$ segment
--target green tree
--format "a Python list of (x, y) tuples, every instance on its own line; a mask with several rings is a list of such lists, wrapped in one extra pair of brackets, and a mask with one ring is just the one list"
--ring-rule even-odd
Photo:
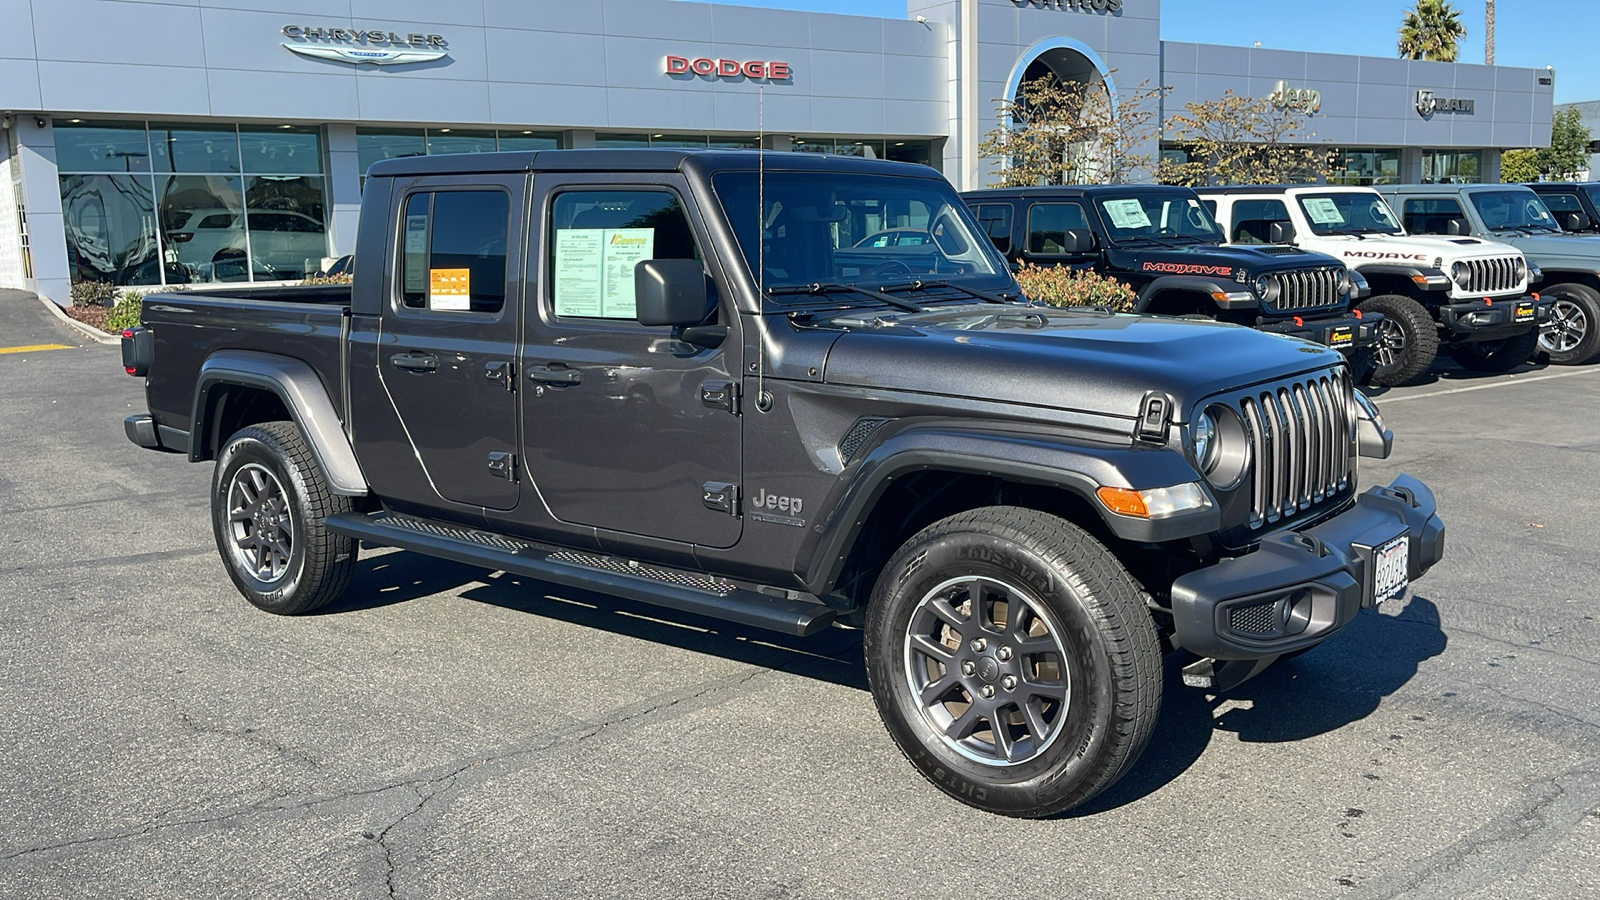
[(1458, 40), (1467, 33), (1457, 10), (1446, 0), (1417, 0), (1415, 7), (1406, 13), (1399, 31), (1398, 54), (1400, 58), (1446, 62), (1457, 62)]
[(1507, 150), (1501, 155), (1501, 183), (1520, 183), (1538, 180), (1540, 173), (1537, 157), (1538, 151), (1530, 149)]
[(1164, 183), (1192, 186), (1211, 185), (1271, 184), (1314, 181), (1329, 174), (1329, 152), (1306, 144), (1315, 138), (1306, 128), (1306, 115), (1296, 108), (1276, 106), (1270, 99), (1239, 96), (1228, 89), (1219, 100), (1186, 103), (1184, 111), (1168, 119), (1164, 133), (1187, 150), (1187, 161), (1162, 163), (1158, 178)]
[(1023, 85), (1018, 98), (997, 100), (1000, 124), (983, 135), (978, 155), (1001, 162), (990, 187), (1014, 187), (1044, 184), (1109, 184), (1144, 180), (1155, 171), (1155, 157), (1148, 150), (1156, 145), (1157, 102), (1169, 88), (1148, 88), (1143, 84), (1113, 101), (1103, 84), (1060, 81), (1051, 74)]
[(1547, 148), (1510, 150), (1501, 155), (1501, 182), (1516, 183), (1545, 179), (1550, 180), (1574, 180), (1588, 165), (1591, 130), (1585, 126), (1577, 109), (1570, 108), (1558, 112), (1553, 116), (1551, 141)]

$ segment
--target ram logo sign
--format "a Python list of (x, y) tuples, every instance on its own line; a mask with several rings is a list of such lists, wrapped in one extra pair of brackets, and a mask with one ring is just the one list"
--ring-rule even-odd
[(1451, 98), (1437, 97), (1431, 89), (1418, 89), (1416, 96), (1415, 109), (1421, 117), (1427, 118), (1437, 112), (1459, 113), (1469, 115), (1475, 115), (1475, 100), (1466, 98)]

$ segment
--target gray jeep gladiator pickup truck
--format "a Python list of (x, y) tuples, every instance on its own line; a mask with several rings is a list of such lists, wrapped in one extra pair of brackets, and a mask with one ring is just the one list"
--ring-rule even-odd
[[(365, 541), (802, 636), (834, 624), (861, 628), (871, 693), (894, 740), (929, 781), (964, 802), (999, 814), (1041, 817), (1082, 803), (1127, 773), (1149, 738), (1160, 708), (1163, 650), (1189, 651), (1188, 683), (1223, 691), (1285, 654), (1315, 646), (1375, 604), (1399, 596), (1441, 558), (1444, 532), (1428, 487), (1404, 475), (1388, 486), (1358, 487), (1357, 454), (1385, 455), (1392, 440), (1332, 349), (1232, 325), (1030, 306), (953, 189), (933, 169), (886, 162), (772, 153), (598, 150), (393, 159), (373, 166), (365, 187), (353, 286), (151, 294), (123, 342), (127, 371), (145, 378), (149, 410), (125, 422), (135, 444), (215, 462), (210, 504), (224, 567), (246, 599), (270, 613), (308, 613), (344, 592)], [(860, 247), (865, 236), (908, 227), (932, 236), (915, 247)]]

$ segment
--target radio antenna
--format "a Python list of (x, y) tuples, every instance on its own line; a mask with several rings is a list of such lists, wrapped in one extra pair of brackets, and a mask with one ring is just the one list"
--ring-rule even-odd
[(765, 273), (764, 257), (765, 245), (766, 208), (764, 200), (765, 172), (764, 86), (758, 86), (758, 202), (757, 207), (758, 227), (756, 235), (758, 246), (758, 264), (757, 279), (758, 291), (755, 335), (757, 342), (757, 388), (756, 407), (764, 413), (770, 402), (765, 391), (765, 332), (767, 321), (765, 315), (766, 294), (764, 285)]

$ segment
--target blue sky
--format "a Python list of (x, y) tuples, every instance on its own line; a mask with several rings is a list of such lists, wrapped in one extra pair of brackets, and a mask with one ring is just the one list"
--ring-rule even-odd
[[(1346, 0), (1335, 4), (1273, 0), (1229, 0), (1224, 4), (1203, 0), (1166, 0), (1162, 5), (1162, 38), (1169, 40), (1248, 46), (1260, 41), (1262, 47), (1379, 56), (1395, 56), (1396, 32), (1408, 3), (1401, 0)], [(1497, 64), (1556, 69), (1555, 100), (1559, 103), (1600, 99), (1600, 63), (1594, 52), (1600, 36), (1600, 4), (1595, 0), (1497, 0), (1496, 57)], [(721, 3), (898, 18), (906, 17), (905, 0), (709, 0)], [(1483, 62), (1483, 0), (1455, 0), (1468, 33), (1462, 44), (1460, 58), (1462, 62)]]

